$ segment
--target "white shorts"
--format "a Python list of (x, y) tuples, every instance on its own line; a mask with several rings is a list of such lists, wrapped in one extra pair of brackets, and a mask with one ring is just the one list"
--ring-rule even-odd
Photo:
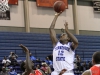
[[(63, 74), (61, 75), (74, 75), (73, 71), (72, 73), (68, 72), (66, 72)], [(50, 74), (53, 75), (59, 75), (59, 72), (55, 71), (54, 71)]]

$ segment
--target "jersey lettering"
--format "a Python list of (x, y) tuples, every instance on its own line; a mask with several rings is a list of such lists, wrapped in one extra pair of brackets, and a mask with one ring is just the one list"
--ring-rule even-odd
[[(73, 63), (74, 59), (74, 57), (75, 53), (73, 51), (71, 47), (71, 42), (65, 43), (67, 44), (61, 44), (59, 41), (53, 49), (53, 67), (55, 71), (61, 71), (63, 69), (72, 70), (74, 67)], [(65, 65), (66, 65), (66, 66), (65, 67)]]
[(65, 61), (65, 57), (56, 57), (56, 61)]
[(58, 51), (58, 56), (63, 56), (64, 51)]
[(56, 57), (56, 61), (65, 61), (65, 57), (63, 57), (64, 51), (62, 50), (61, 52), (59, 49), (58, 53), (58, 57)]
[(56, 49), (54, 50), (65, 50), (69, 51), (70, 48), (65, 46), (58, 46), (54, 48)]

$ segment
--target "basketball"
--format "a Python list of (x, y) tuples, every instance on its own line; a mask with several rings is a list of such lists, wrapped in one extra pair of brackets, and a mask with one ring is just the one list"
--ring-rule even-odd
[(58, 13), (62, 11), (63, 12), (64, 11), (66, 7), (64, 2), (62, 1), (56, 1), (53, 6), (53, 7), (56, 13), (57, 12)]

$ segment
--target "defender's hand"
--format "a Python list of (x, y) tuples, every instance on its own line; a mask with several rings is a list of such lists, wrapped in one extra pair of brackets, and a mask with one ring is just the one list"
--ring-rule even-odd
[(25, 53), (29, 52), (28, 48), (21, 44), (19, 46), (23, 49)]

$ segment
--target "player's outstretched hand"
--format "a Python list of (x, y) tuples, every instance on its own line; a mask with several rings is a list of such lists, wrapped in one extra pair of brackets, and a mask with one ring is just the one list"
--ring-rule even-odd
[(29, 52), (28, 48), (21, 44), (19, 46), (23, 49), (25, 53)]
[(65, 74), (64, 73), (68, 70), (65, 69), (63, 69), (60, 73), (59, 75)]
[(63, 11), (60, 12), (55, 14), (55, 16), (59, 16), (62, 12)]

